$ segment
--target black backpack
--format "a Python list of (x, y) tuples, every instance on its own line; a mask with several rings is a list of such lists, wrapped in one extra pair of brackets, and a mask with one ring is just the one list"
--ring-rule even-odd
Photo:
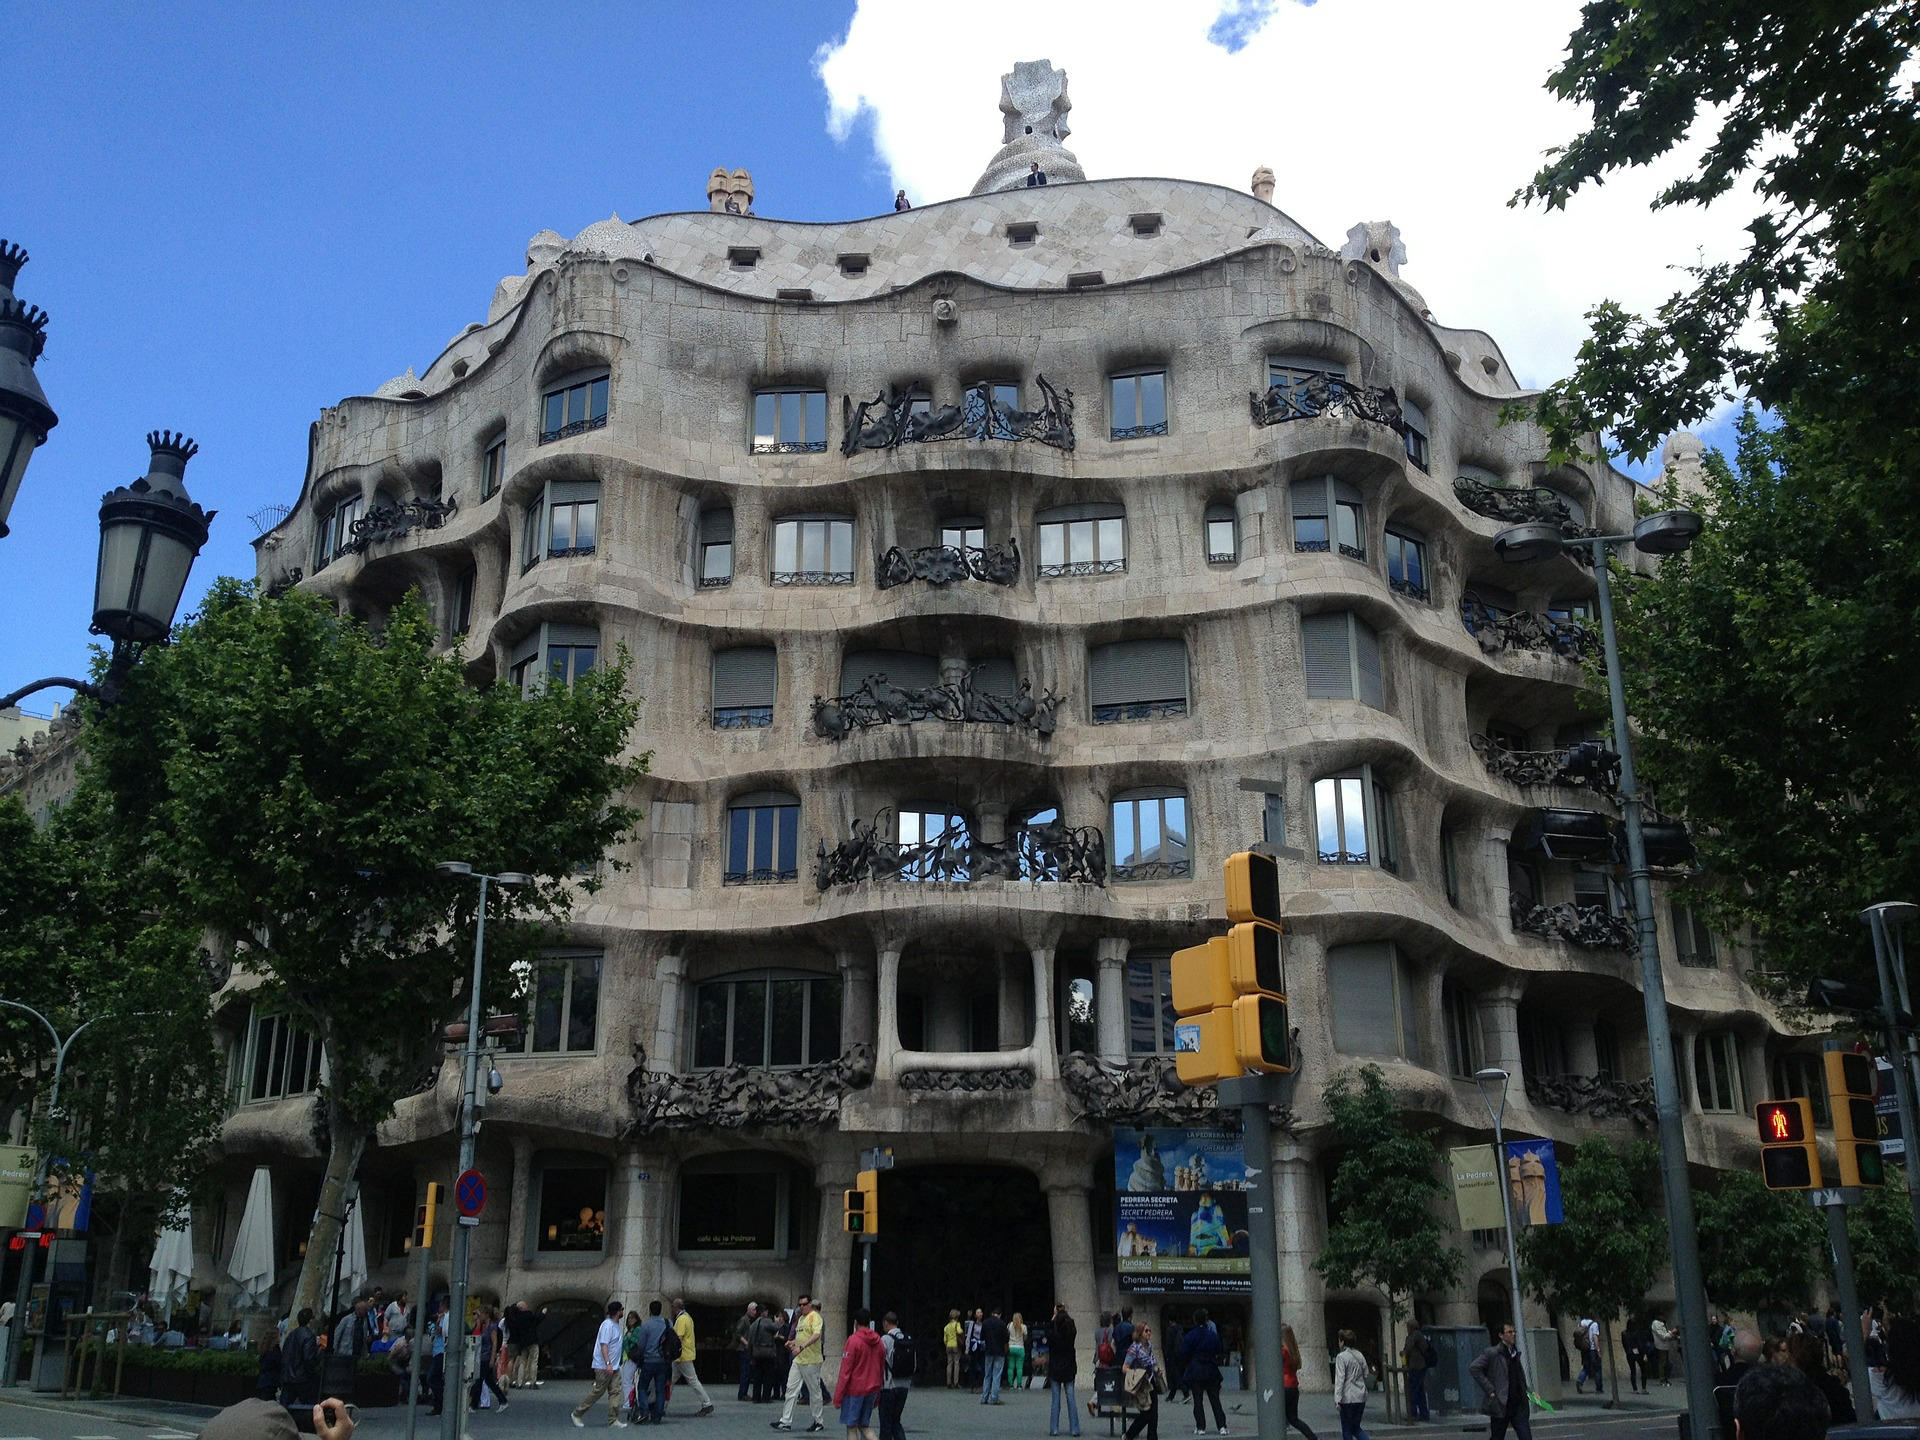
[(669, 1324), (661, 1336), (660, 1347), (663, 1359), (670, 1364), (679, 1361), (683, 1352), (683, 1346), (676, 1330)]
[(911, 1379), (916, 1372), (917, 1358), (915, 1343), (911, 1337), (903, 1332), (893, 1340), (891, 1359), (886, 1367), (889, 1377), (895, 1379)]

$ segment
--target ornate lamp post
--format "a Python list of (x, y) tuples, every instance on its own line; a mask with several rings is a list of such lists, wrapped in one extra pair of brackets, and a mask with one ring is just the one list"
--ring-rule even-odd
[(1503, 560), (1514, 563), (1539, 563), (1577, 546), (1591, 550), (1615, 745), (1620, 758), (1618, 793), (1626, 836), (1632, 901), (1638, 934), (1644, 1009), (1655, 1094), (1661, 1164), (1692, 1435), (1706, 1438), (1717, 1428), (1705, 1294), (1681, 1111), (1638, 789), (1634, 769), (1608, 569), (1611, 548), (1629, 543), (1650, 554), (1673, 554), (1687, 549), (1705, 526), (1696, 512), (1675, 510), (1644, 517), (1629, 534), (1567, 539), (1556, 525), (1524, 524), (1500, 531), (1493, 544)]
[(31, 456), (57, 422), (32, 368), (45, 347), (46, 313), (15, 298), (11, 285), (29, 256), (23, 248), (0, 239), (0, 537), (8, 533), (7, 521)]

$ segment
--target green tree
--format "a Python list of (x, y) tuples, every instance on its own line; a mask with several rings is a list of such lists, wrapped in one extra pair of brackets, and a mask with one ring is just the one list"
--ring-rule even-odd
[[(1559, 1310), (1593, 1316), (1605, 1329), (1610, 1353), (1613, 1322), (1641, 1306), (1667, 1260), (1667, 1244), (1657, 1146), (1638, 1140), (1619, 1150), (1605, 1137), (1595, 1136), (1584, 1141), (1569, 1155), (1561, 1151), (1560, 1180), (1564, 1220), (1561, 1224), (1526, 1227), (1516, 1237), (1524, 1282), (1537, 1299)], [(1615, 1403), (1618, 1399), (1618, 1366), (1610, 1366)]]
[(1696, 1223), (1705, 1283), (1712, 1301), (1723, 1307), (1748, 1312), (1789, 1309), (1805, 1305), (1811, 1294), (1817, 1263), (1817, 1249), (1824, 1241), (1825, 1225), (1799, 1192), (1769, 1191), (1757, 1174), (1747, 1170), (1723, 1171), (1716, 1186), (1696, 1190)]
[(123, 703), (86, 728), (89, 758), (118, 804), (118, 817), (164, 884), (172, 917), (220, 936), (237, 968), (261, 981), (254, 1003), (274, 1006), (323, 1041), (330, 1065), (318, 1099), (327, 1142), (326, 1171), (293, 1306), (318, 1304), (336, 1242), (345, 1191), (373, 1129), (442, 1054), (441, 1026), (466, 1010), (477, 885), (450, 883), (434, 871), (439, 859), (461, 858), (486, 871), (529, 871), (536, 884), (497, 895), (499, 922), (489, 921), (489, 1002), (506, 1002), (514, 987), (513, 969), (595, 884), (593, 868), (636, 818), (621, 798), (645, 765), (625, 752), (636, 714), (621, 664), (522, 697), (509, 686), (470, 687), (457, 657), (441, 651), (426, 607), (410, 595), (377, 628), (337, 613), (332, 600), (302, 591), (266, 600), (249, 584), (221, 580), (169, 648), (148, 654), (125, 687)]
[(1862, 1204), (1847, 1209), (1847, 1215), (1858, 1297), (1864, 1306), (1887, 1300), (1897, 1309), (1911, 1313), (1920, 1285), (1920, 1247), (1916, 1241), (1905, 1170), (1897, 1164), (1888, 1164), (1886, 1186), (1864, 1189)]
[(1337, 1075), (1322, 1092), (1336, 1144), (1344, 1146), (1332, 1180), (1328, 1241), (1313, 1265), (1329, 1286), (1343, 1288), (1370, 1286), (1380, 1291), (1387, 1307), (1386, 1357), (1397, 1352), (1396, 1330), (1416, 1295), (1457, 1285), (1464, 1269), (1463, 1255), (1445, 1242), (1447, 1228), (1434, 1207), (1447, 1188), (1440, 1176), (1441, 1156), (1431, 1136), (1408, 1130), (1400, 1104), (1377, 1065)]

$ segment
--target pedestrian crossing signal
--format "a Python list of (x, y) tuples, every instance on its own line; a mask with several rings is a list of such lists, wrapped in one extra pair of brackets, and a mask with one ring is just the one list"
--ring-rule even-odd
[(872, 1236), (879, 1234), (878, 1170), (864, 1170), (858, 1173), (856, 1187), (843, 1191), (843, 1230), (850, 1234)]
[(1820, 1159), (1815, 1141), (1811, 1102), (1803, 1097), (1761, 1102), (1754, 1110), (1762, 1149), (1761, 1158), (1763, 1181), (1770, 1190), (1819, 1189), (1823, 1182)]
[(1868, 1055), (1833, 1049), (1822, 1054), (1837, 1152), (1840, 1185), (1878, 1187), (1885, 1184), (1884, 1163), (1878, 1140), (1878, 1122), (1874, 1102), (1878, 1083), (1875, 1063)]
[(416, 1218), (411, 1248), (431, 1250), (438, 1206), (444, 1196), (444, 1186), (437, 1182), (427, 1182), (425, 1201), (416, 1208)]
[(1176, 952), (1171, 960), (1171, 997), (1178, 1019), (1173, 1030), (1176, 1071), (1183, 1084), (1200, 1085), (1247, 1074), (1287, 1074), (1293, 1068), (1276, 861), (1270, 856), (1243, 851), (1226, 860), (1224, 874), (1228, 917), (1233, 923), (1228, 934)]

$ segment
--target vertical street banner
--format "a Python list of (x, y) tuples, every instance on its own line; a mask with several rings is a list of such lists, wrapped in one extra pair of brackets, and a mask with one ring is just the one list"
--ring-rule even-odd
[[(1893, 1066), (1889, 1061), (1883, 1058), (1876, 1058), (1877, 1076), (1877, 1091), (1875, 1106), (1878, 1127), (1879, 1145), (1883, 1158), (1897, 1160), (1904, 1164), (1906, 1151)], [(0, 1184), (4, 1184), (4, 1177), (0, 1177)]]
[(37, 1151), (24, 1145), (0, 1147), (0, 1229), (18, 1229), (24, 1227), (37, 1166)]
[(1130, 1293), (1241, 1295), (1251, 1294), (1246, 1172), (1238, 1127), (1193, 1127), (1115, 1128), (1115, 1236), (1120, 1289)]
[(1504, 1181), (1517, 1229), (1562, 1222), (1564, 1218), (1554, 1141), (1548, 1140), (1506, 1141), (1504, 1163), (1496, 1167), (1493, 1145), (1462, 1147), (1449, 1151), (1449, 1165), (1460, 1227), (1465, 1230), (1497, 1230), (1505, 1227), (1500, 1184)]

